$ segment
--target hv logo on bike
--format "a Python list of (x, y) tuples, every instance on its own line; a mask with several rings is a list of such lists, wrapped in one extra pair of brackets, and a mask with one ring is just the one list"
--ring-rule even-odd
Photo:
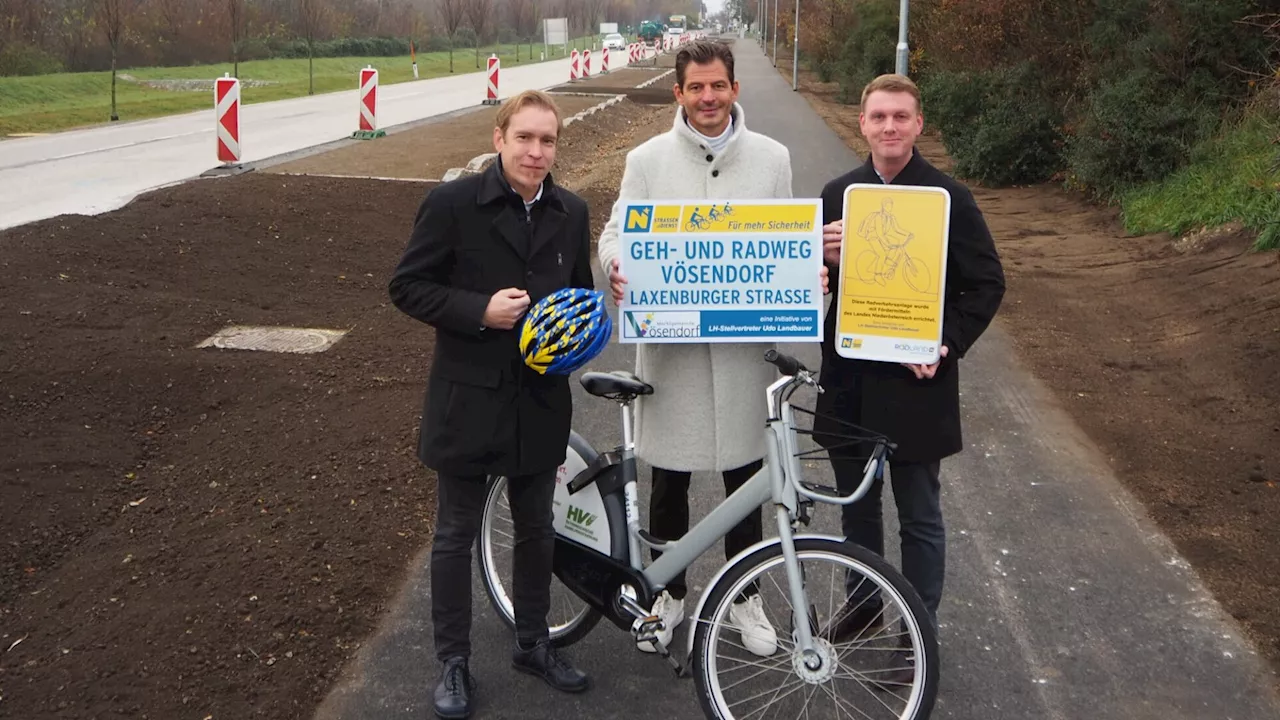
[(595, 533), (590, 529), (597, 519), (596, 515), (581, 508), (570, 504), (566, 513), (565, 526), (566, 530), (579, 534), (591, 539), (595, 539)]
[(942, 329), (942, 311), (949, 229), (950, 196), (944, 188), (856, 184), (847, 187), (844, 200), (844, 235), (841, 254), (838, 336), (838, 353), (844, 357), (891, 362), (930, 363), (937, 361)]
[(627, 205), (623, 208), (620, 268), (628, 281), (620, 309), (621, 341), (626, 342), (738, 342), (821, 341), (823, 300), (819, 274), (822, 262), (821, 201), (809, 199), (670, 200), (662, 204)]

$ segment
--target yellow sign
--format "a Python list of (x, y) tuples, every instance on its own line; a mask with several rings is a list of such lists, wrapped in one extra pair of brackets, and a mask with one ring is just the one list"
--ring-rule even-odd
[(837, 353), (846, 358), (922, 364), (938, 362), (942, 332), (944, 292), (949, 229), (950, 195), (942, 188), (893, 185), (853, 184), (846, 188), (844, 199), (844, 235), (841, 251), (841, 264)]
[(753, 234), (772, 233), (809, 233), (815, 230), (812, 207), (797, 203), (789, 205), (767, 204), (740, 204), (727, 201), (721, 203), (650, 205), (627, 206), (625, 213), (624, 232), (683, 233), (749, 233)]

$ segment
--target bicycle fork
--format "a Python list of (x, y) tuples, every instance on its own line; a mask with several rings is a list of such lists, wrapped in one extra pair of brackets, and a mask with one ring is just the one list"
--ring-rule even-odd
[(788, 584), (788, 592), (792, 607), (794, 637), (797, 649), (801, 654), (804, 665), (811, 673), (820, 670), (823, 663), (822, 658), (816, 649), (812, 619), (804, 583), (803, 571), (799, 563), (794, 544), (794, 536), (791, 517), (787, 507), (779, 506), (776, 511), (780, 544), (783, 552)]

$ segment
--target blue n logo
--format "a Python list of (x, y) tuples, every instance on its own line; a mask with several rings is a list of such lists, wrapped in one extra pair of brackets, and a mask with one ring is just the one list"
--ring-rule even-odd
[(627, 206), (624, 228), (624, 232), (649, 232), (653, 213), (653, 206)]

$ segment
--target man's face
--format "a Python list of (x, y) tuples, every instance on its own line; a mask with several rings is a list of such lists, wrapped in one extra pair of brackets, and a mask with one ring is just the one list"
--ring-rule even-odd
[(549, 173), (554, 163), (558, 137), (558, 123), (555, 115), (551, 110), (536, 106), (527, 106), (512, 116), (505, 134), (499, 127), (494, 129), (494, 146), (500, 155), (503, 169), (508, 181), (518, 192), (525, 193), (533, 192)]
[(728, 71), (723, 61), (717, 58), (706, 64), (689, 63), (685, 69), (684, 87), (675, 86), (674, 91), (677, 102), (683, 107), (691, 126), (703, 134), (714, 137), (720, 135), (729, 124), (731, 110), (738, 97), (739, 89), (737, 81), (730, 81)]
[(874, 91), (868, 96), (861, 110), (859, 121), (860, 128), (869, 145), (874, 158), (892, 162), (910, 158), (914, 143), (923, 128), (923, 116), (919, 111), (915, 98), (907, 92)]

